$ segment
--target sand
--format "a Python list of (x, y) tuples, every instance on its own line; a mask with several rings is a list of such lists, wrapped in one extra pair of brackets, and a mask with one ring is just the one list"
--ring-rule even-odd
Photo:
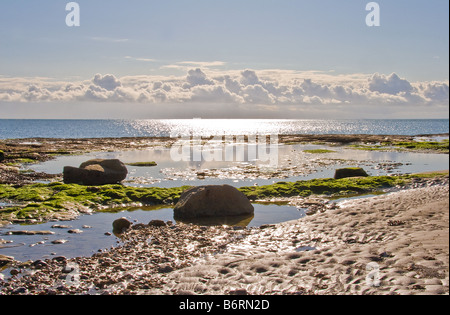
[(449, 185), (408, 190), (372, 198), (345, 202), (339, 209), (326, 211), (300, 220), (285, 223), (255, 231), (230, 245), (226, 252), (206, 257), (190, 267), (181, 269), (167, 275), (164, 280), (166, 284), (161, 289), (146, 291), (153, 294), (316, 294), (320, 295), (341, 294), (353, 295), (368, 294), (378, 295), (401, 294), (407, 295), (416, 294), (436, 295), (449, 293)]

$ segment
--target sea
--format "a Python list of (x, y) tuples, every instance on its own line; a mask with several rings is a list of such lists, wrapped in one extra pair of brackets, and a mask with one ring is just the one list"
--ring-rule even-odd
[(449, 133), (449, 119), (425, 119), (403, 120), (378, 119), (374, 120), (301, 120), (257, 119), (207, 119), (125, 120), (34, 120), (0, 119), (0, 139), (51, 138), (111, 138), (134, 137), (167, 137), (188, 136), (194, 134), (198, 136), (244, 135), (265, 134), (269, 135), (294, 134), (365, 134), (388, 135), (432, 135)]

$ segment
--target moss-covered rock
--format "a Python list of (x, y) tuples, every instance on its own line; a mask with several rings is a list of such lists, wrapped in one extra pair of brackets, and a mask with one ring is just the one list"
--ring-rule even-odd
[(364, 169), (356, 167), (351, 167), (353, 168), (347, 168), (337, 169), (335, 172), (334, 179), (339, 179), (353, 177), (367, 177), (369, 176), (365, 171)]

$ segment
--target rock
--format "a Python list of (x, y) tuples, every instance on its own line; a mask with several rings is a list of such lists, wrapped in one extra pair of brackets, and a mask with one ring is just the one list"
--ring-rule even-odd
[(158, 272), (161, 273), (169, 273), (173, 271), (174, 271), (174, 269), (171, 265), (167, 264), (163, 265), (162, 265), (158, 267)]
[(73, 234), (79, 234), (83, 233), (83, 231), (79, 229), (72, 229), (68, 231), (68, 233)]
[(116, 233), (122, 233), (131, 227), (132, 223), (128, 220), (125, 218), (121, 218), (116, 220), (113, 222), (113, 231)]
[(254, 208), (249, 199), (241, 192), (232, 186), (226, 185), (212, 185), (208, 186), (201, 186), (193, 188), (183, 193), (179, 201), (174, 208), (174, 217), (181, 219), (187, 219), (218, 216), (227, 216), (250, 215), (254, 213)]
[(66, 262), (67, 260), (68, 259), (64, 256), (57, 256), (52, 259), (53, 261), (62, 262)]
[(368, 177), (369, 175), (361, 168), (344, 168), (340, 169), (335, 170), (335, 174), (334, 179), (339, 179), (351, 177)]
[(153, 220), (149, 222), (148, 226), (161, 227), (167, 226), (166, 225), (166, 223), (164, 221), (160, 220)]
[(68, 225), (64, 225), (54, 224), (56, 225), (52, 225), (51, 228), (58, 229), (71, 229), (72, 227)]
[(32, 265), (33, 266), (37, 269), (41, 269), (47, 267), (48, 265), (47, 263), (41, 260), (37, 260), (33, 262)]
[(93, 159), (95, 160), (90, 160), (81, 164), (79, 168), (72, 167), (68, 166), (64, 167), (63, 176), (64, 174), (64, 183), (68, 184), (71, 183), (86, 185), (90, 186), (93, 185), (100, 185), (115, 184), (119, 183), (125, 179), (128, 173), (128, 171), (124, 163), (116, 159), (107, 160), (103, 159)]
[(4, 152), (0, 150), (0, 162), (4, 161), (5, 160), (5, 156)]
[(246, 289), (235, 289), (237, 290), (233, 290), (229, 292), (230, 295), (241, 296), (249, 295), (248, 294), (248, 293)]
[(7, 265), (13, 262), (14, 260), (14, 258), (9, 256), (1, 255), (0, 256), (0, 267), (6, 266)]
[(59, 240), (55, 240), (51, 241), (51, 243), (56, 245), (60, 244), (64, 244), (68, 242), (67, 240), (61, 239), (57, 239)]
[(51, 231), (11, 231), (6, 234), (11, 235), (26, 235), (30, 236), (37, 235), (54, 235), (55, 233)]

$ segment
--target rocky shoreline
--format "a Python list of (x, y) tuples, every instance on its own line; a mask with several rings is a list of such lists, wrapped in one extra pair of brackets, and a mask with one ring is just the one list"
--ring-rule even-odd
[[(274, 225), (265, 225), (258, 228), (242, 228), (223, 226), (210, 227), (168, 222), (137, 223), (122, 235), (116, 246), (99, 252), (91, 257), (81, 257), (70, 259), (60, 256), (51, 259), (22, 262), (0, 255), (0, 267), (6, 267), (10, 278), (0, 276), (0, 295), (52, 295), (93, 294), (98, 295), (159, 294), (288, 294), (449, 294), (448, 227), (448, 199), (449, 179), (447, 170), (446, 175), (411, 178), (405, 185), (391, 187), (390, 191), (399, 191), (382, 196), (355, 201), (338, 207), (319, 200), (291, 197), (270, 198), (275, 201), (289, 202), (293, 205), (308, 208), (309, 215), (301, 220)], [(0, 140), (0, 151), (4, 152), (0, 167), (0, 184), (7, 184), (16, 189), (39, 180), (59, 179), (61, 175), (50, 175), (43, 173), (21, 173), (17, 166), (23, 163), (46, 161), (58, 155), (103, 151), (137, 150), (160, 147), (170, 147), (175, 140), (166, 138), (119, 138), (115, 139), (30, 139)], [(338, 144), (360, 143), (374, 144), (386, 141), (413, 141), (414, 137), (398, 136), (330, 135), (326, 136), (281, 136), (280, 143), (319, 142)], [(379, 269), (381, 285), (366, 284), (369, 263), (376, 263)], [(264, 187), (258, 187), (255, 197), (264, 195)], [(283, 190), (286, 183), (279, 183), (278, 188)], [(182, 191), (175, 190), (171, 199)], [(68, 189), (58, 182), (53, 184)], [(77, 209), (71, 215), (80, 214)]]

